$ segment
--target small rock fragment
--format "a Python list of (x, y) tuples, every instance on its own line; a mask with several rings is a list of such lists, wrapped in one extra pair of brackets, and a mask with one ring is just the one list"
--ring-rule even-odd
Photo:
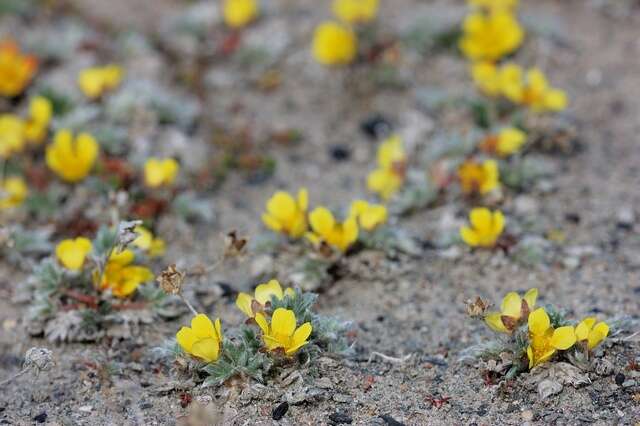
[(614, 368), (613, 364), (609, 361), (603, 358), (597, 358), (594, 362), (594, 370), (598, 375), (603, 376), (608, 376), (612, 374)]
[(289, 406), (288, 402), (284, 401), (273, 409), (272, 414), (272, 419), (275, 420), (279, 420), (283, 418), (287, 412), (289, 408)]
[(337, 425), (340, 424), (352, 424), (353, 420), (352, 417), (345, 413), (337, 411), (330, 415), (329, 414), (329, 419), (332, 423)]
[(44, 411), (34, 417), (33, 420), (38, 423), (45, 423), (48, 417), (46, 412)]
[(543, 400), (550, 396), (560, 393), (563, 389), (563, 385), (557, 381), (551, 380), (546, 379), (541, 381), (538, 385), (537, 389), (539, 397)]
[(617, 373), (615, 377), (615, 381), (618, 386), (621, 386), (625, 381), (625, 375), (622, 373)]

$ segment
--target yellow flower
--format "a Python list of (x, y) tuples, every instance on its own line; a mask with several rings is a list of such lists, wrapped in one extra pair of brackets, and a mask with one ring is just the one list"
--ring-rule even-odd
[(257, 0), (225, 0), (223, 6), (223, 15), (225, 23), (232, 28), (240, 28), (245, 26), (254, 20), (258, 14), (258, 4)]
[(135, 255), (131, 250), (126, 249), (120, 252), (115, 252), (111, 254), (106, 264), (102, 278), (100, 282), (100, 286), (103, 290), (109, 288), (116, 297), (125, 297), (133, 293), (140, 284), (152, 280), (154, 277), (153, 273), (146, 267), (130, 264), (134, 261)]
[(529, 334), (530, 344), (527, 349), (527, 353), (530, 369), (550, 359), (557, 350), (566, 350), (572, 347), (576, 341), (576, 337), (573, 326), (565, 326), (555, 329), (551, 326), (550, 319), (544, 308), (539, 308), (529, 314), (528, 321)]
[(369, 22), (375, 18), (378, 12), (379, 0), (333, 0), (333, 12), (338, 18), (347, 23), (352, 24), (365, 23)]
[(585, 341), (589, 350), (593, 349), (607, 337), (609, 333), (609, 326), (604, 322), (600, 322), (596, 324), (596, 317), (587, 317), (575, 327), (576, 340), (580, 342)]
[(513, 10), (518, 6), (519, 0), (468, 0), (469, 6), (483, 9), (488, 11), (497, 10)]
[(21, 118), (12, 114), (2, 114), (0, 117), (0, 158), (5, 159), (20, 151), (24, 148), (25, 142), (24, 134), (25, 124)]
[(11, 41), (2, 41), (0, 44), (0, 96), (9, 97), (13, 97), (19, 95), (31, 81), (37, 70), (37, 60), (35, 57), (24, 55), (19, 51), (15, 43)]
[(522, 145), (526, 142), (527, 136), (524, 132), (516, 128), (504, 128), (499, 132), (497, 140), (496, 151), (498, 155), (505, 157), (513, 154), (519, 151)]
[(139, 236), (134, 240), (132, 244), (141, 249), (147, 252), (150, 257), (158, 257), (163, 255), (165, 251), (166, 247), (164, 240), (154, 237), (151, 231), (141, 226), (136, 226), (135, 231)]
[(312, 330), (312, 326), (309, 321), (296, 328), (297, 321), (293, 311), (282, 308), (278, 308), (274, 312), (272, 316), (270, 325), (261, 313), (256, 314), (255, 319), (257, 323), (262, 331), (264, 344), (270, 351), (281, 349), (287, 355), (292, 355), (302, 347), (309, 343), (307, 340), (311, 334)]
[(324, 65), (343, 65), (351, 63), (354, 59), (357, 53), (357, 39), (355, 33), (348, 27), (336, 22), (327, 21), (317, 26), (314, 32), (312, 47), (312, 52), (316, 61)]
[(24, 201), (28, 194), (28, 188), (25, 182), (22, 178), (13, 176), (15, 177), (8, 177), (3, 180), (0, 180), (0, 210), (7, 209), (19, 206)]
[(271, 230), (282, 233), (293, 238), (299, 238), (307, 231), (307, 223), (306, 214), (308, 206), (308, 193), (305, 187), (298, 191), (296, 200), (289, 193), (282, 191), (278, 191), (266, 202), (266, 211), (262, 216), (263, 223)]
[(486, 208), (474, 208), (470, 214), (471, 227), (467, 226), (460, 227), (460, 233), (461, 237), (465, 243), (472, 247), (493, 247), (504, 228), (504, 215), (499, 211), (492, 212)]
[(48, 98), (41, 96), (36, 96), (30, 101), (29, 112), (29, 117), (25, 124), (25, 137), (27, 141), (36, 144), (40, 144), (45, 138), (52, 115), (53, 111), (53, 106)]
[(99, 145), (91, 135), (87, 133), (80, 133), (74, 140), (73, 135), (70, 130), (64, 129), (56, 133), (53, 143), (47, 146), (46, 151), (46, 162), (49, 168), (57, 174), (61, 179), (72, 183), (81, 181), (89, 174), (94, 165), (99, 153)]
[(144, 165), (144, 174), (145, 184), (150, 187), (155, 188), (160, 186), (173, 184), (177, 176), (179, 169), (179, 165), (176, 160), (169, 158), (165, 159), (149, 158)]
[(213, 362), (218, 359), (222, 345), (223, 338), (220, 319), (216, 319), (214, 324), (205, 314), (198, 314), (191, 319), (191, 327), (183, 327), (177, 332), (176, 337), (177, 342), (185, 352), (206, 362)]
[(78, 84), (81, 90), (88, 99), (95, 99), (100, 97), (106, 92), (117, 88), (121, 81), (123, 76), (123, 72), (122, 68), (116, 65), (109, 65), (101, 67), (93, 67), (82, 70), (78, 77)]
[(289, 296), (291, 298), (295, 297), (295, 291), (291, 288), (287, 288), (283, 291), (280, 284), (277, 280), (273, 279), (266, 283), (260, 284), (255, 288), (254, 297), (244, 292), (239, 293), (236, 301), (236, 305), (247, 317), (252, 318), (256, 315), (254, 311), (261, 310), (271, 301), (272, 297), (282, 300), (285, 296)]
[(407, 160), (402, 141), (399, 136), (395, 135), (390, 137), (381, 144), (377, 152), (377, 158), (378, 168), (370, 173), (367, 178), (367, 186), (369, 190), (378, 194), (382, 199), (387, 200), (400, 189), (404, 181), (406, 164)]
[(515, 292), (510, 292), (504, 297), (501, 305), (500, 312), (494, 312), (490, 313), (485, 316), (485, 321), (490, 328), (497, 332), (510, 333), (517, 328), (518, 324), (521, 319), (526, 319), (531, 311), (535, 306), (538, 294), (538, 291), (535, 287), (526, 292), (522, 298)]
[(358, 234), (358, 225), (355, 217), (348, 217), (343, 223), (338, 223), (331, 212), (326, 207), (318, 207), (310, 213), (309, 220), (313, 233), (309, 234), (308, 237), (312, 242), (321, 240), (343, 252), (344, 252), (357, 240)]
[(468, 15), (465, 19), (463, 25), (463, 33), (459, 45), (461, 50), (469, 59), (495, 61), (512, 52), (520, 46), (524, 37), (524, 32), (513, 14), (503, 10), (494, 10), (488, 13), (475, 12)]
[(471, 68), (472, 79), (480, 91), (489, 96), (494, 97), (500, 95), (502, 90), (499, 70), (494, 63), (486, 61), (480, 61), (473, 64)]
[(529, 69), (525, 75), (521, 67), (515, 64), (505, 64), (500, 71), (501, 77), (500, 77), (503, 94), (514, 103), (524, 105), (529, 107), (536, 112), (553, 111), (563, 111), (567, 106), (568, 102), (567, 97), (565, 92), (561, 90), (550, 86), (545, 76), (540, 69), (536, 68)]
[(56, 256), (61, 264), (66, 268), (73, 271), (81, 270), (84, 264), (86, 256), (93, 249), (91, 241), (88, 239), (83, 237), (79, 237), (74, 239), (66, 239), (60, 242), (56, 247)]
[(458, 169), (458, 175), (460, 180), (462, 191), (467, 194), (477, 192), (483, 195), (488, 193), (494, 190), (500, 186), (499, 177), (499, 170), (496, 160), (485, 160), (482, 164), (469, 160), (463, 163)]
[(387, 219), (387, 210), (385, 206), (380, 204), (371, 204), (364, 200), (354, 200), (350, 206), (349, 217), (353, 217), (357, 219), (360, 226), (365, 230), (370, 231), (385, 223)]

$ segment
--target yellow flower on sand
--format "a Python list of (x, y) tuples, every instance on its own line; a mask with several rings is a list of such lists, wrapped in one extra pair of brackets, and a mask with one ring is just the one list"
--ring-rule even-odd
[(500, 74), (498, 67), (494, 63), (487, 61), (480, 61), (472, 64), (471, 69), (471, 74), (473, 82), (480, 91), (489, 96), (494, 97), (498, 96), (502, 94), (502, 88)]
[(218, 359), (222, 345), (223, 337), (220, 319), (216, 319), (214, 324), (205, 314), (198, 314), (191, 319), (191, 327), (183, 327), (177, 332), (176, 337), (177, 342), (185, 352), (206, 362), (213, 362)]
[(596, 323), (597, 321), (595, 317), (587, 317), (575, 327), (575, 334), (578, 342), (586, 342), (588, 349), (590, 350), (594, 348), (604, 340), (609, 335), (609, 326), (604, 322), (600, 322)]
[(476, 193), (484, 195), (500, 187), (498, 163), (494, 160), (487, 160), (482, 163), (478, 163), (469, 159), (463, 163), (458, 169), (458, 175), (462, 190), (465, 194)]
[(74, 140), (73, 135), (70, 130), (64, 129), (57, 132), (52, 143), (47, 146), (46, 151), (46, 162), (48, 167), (62, 179), (71, 183), (78, 182), (84, 179), (90, 172), (94, 165), (99, 153), (99, 146), (95, 139), (88, 133), (80, 133)]
[(66, 239), (60, 242), (56, 247), (55, 253), (58, 260), (65, 268), (74, 271), (82, 270), (86, 257), (93, 249), (91, 241), (88, 239), (83, 237), (79, 237), (74, 239)]
[(27, 185), (23, 179), (16, 176), (12, 176), (0, 181), (0, 210), (5, 209), (13, 208), (21, 205), (28, 195), (28, 189)]
[(163, 255), (166, 249), (166, 245), (164, 240), (159, 238), (154, 237), (151, 231), (141, 226), (136, 226), (135, 231), (139, 236), (134, 240), (132, 244), (137, 247), (147, 252), (150, 257), (158, 257)]
[(236, 301), (236, 305), (247, 317), (252, 318), (255, 316), (256, 311), (262, 310), (272, 299), (274, 297), (279, 300), (281, 300), (286, 296), (295, 297), (295, 291), (291, 288), (286, 288), (284, 292), (278, 280), (273, 279), (266, 283), (260, 284), (256, 287), (253, 298), (250, 294), (242, 292), (238, 294)]
[(358, 225), (355, 217), (349, 217), (342, 223), (337, 222), (332, 213), (326, 207), (317, 207), (310, 213), (309, 218), (310, 225), (313, 232), (307, 234), (307, 237), (312, 243), (317, 244), (322, 241), (344, 252), (357, 240), (358, 234)]
[(474, 208), (469, 215), (471, 226), (464, 226), (460, 228), (460, 233), (461, 237), (465, 243), (472, 247), (493, 247), (504, 229), (505, 220), (502, 212), (498, 211), (492, 212), (486, 208)]
[(163, 159), (152, 157), (147, 160), (144, 166), (144, 177), (145, 183), (148, 187), (155, 188), (162, 186), (170, 186), (175, 180), (179, 171), (179, 165), (177, 161), (171, 158)]
[(520, 46), (524, 37), (524, 31), (513, 14), (503, 10), (493, 10), (489, 13), (477, 12), (473, 12), (466, 17), (463, 23), (463, 34), (459, 42), (459, 46), (463, 53), (471, 60), (482, 60), (495, 61), (512, 52)]
[(528, 320), (529, 336), (530, 343), (527, 349), (527, 353), (530, 369), (540, 364), (549, 360), (557, 350), (566, 350), (572, 347), (576, 341), (576, 335), (572, 326), (565, 326), (555, 329), (551, 326), (550, 319), (544, 308), (538, 308), (529, 314)]
[(486, 136), (479, 145), (479, 148), (485, 152), (492, 154), (496, 154), (501, 157), (506, 157), (518, 152), (527, 140), (527, 134), (519, 129), (511, 127), (501, 129), (497, 134), (491, 134)]
[(0, 159), (4, 159), (8, 158), (14, 154), (20, 152), (24, 148), (25, 142), (24, 134), (25, 124), (21, 118), (12, 114), (0, 114)]
[(23, 55), (13, 41), (0, 41), (0, 96), (9, 97), (13, 97), (22, 93), (37, 71), (38, 63), (36, 58), (32, 56)]
[(468, 0), (469, 6), (474, 7), (480, 8), (488, 11), (497, 10), (507, 10), (507, 11), (515, 9), (518, 6), (519, 0)]
[(273, 231), (282, 233), (293, 238), (300, 238), (307, 230), (307, 223), (306, 214), (308, 206), (308, 193), (306, 188), (301, 188), (298, 192), (296, 200), (290, 193), (282, 191), (278, 191), (266, 202), (266, 212), (262, 214), (262, 219), (265, 226)]
[(130, 250), (126, 249), (122, 251), (112, 253), (107, 262), (100, 284), (101, 289), (110, 289), (115, 296), (120, 297), (125, 297), (133, 293), (140, 284), (151, 280), (155, 277), (149, 268), (137, 265), (132, 265), (136, 255)]
[(260, 313), (255, 314), (255, 320), (262, 331), (264, 344), (270, 351), (281, 350), (287, 355), (292, 355), (308, 343), (308, 339), (312, 331), (312, 326), (309, 321), (296, 328), (296, 318), (293, 311), (282, 308), (279, 308), (274, 311), (269, 324), (264, 316)]
[(25, 124), (25, 137), (27, 141), (33, 144), (38, 144), (42, 143), (47, 133), (48, 128), (53, 112), (53, 107), (51, 101), (45, 97), (41, 96), (36, 96), (30, 101), (29, 110), (29, 117)]
[(336, 22), (327, 21), (317, 26), (314, 32), (312, 47), (312, 53), (317, 62), (324, 65), (343, 65), (351, 63), (357, 55), (357, 39), (355, 34), (349, 27)]
[(515, 64), (506, 64), (501, 68), (500, 75), (501, 85), (503, 94), (512, 102), (530, 107), (534, 112), (557, 111), (561, 111), (566, 109), (568, 102), (567, 97), (565, 92), (549, 85), (546, 77), (540, 69), (536, 68), (529, 69), (525, 74), (521, 67)]
[(510, 333), (518, 327), (520, 320), (526, 320), (529, 314), (535, 306), (538, 295), (538, 291), (535, 287), (525, 293), (522, 298), (517, 292), (510, 292), (504, 297), (500, 308), (500, 312), (494, 312), (490, 313), (485, 316), (485, 321), (490, 328), (497, 332)]
[(390, 137), (381, 144), (377, 152), (377, 158), (378, 168), (370, 173), (367, 178), (367, 185), (368, 189), (377, 194), (383, 199), (387, 200), (400, 189), (404, 181), (406, 165), (407, 160), (403, 145), (402, 140), (399, 136), (395, 135)]
[(334, 0), (332, 5), (333, 13), (341, 20), (349, 24), (367, 23), (375, 19), (378, 11), (379, 4), (379, 0)]
[(223, 7), (223, 17), (226, 24), (227, 25), (232, 28), (240, 28), (245, 26), (251, 22), (257, 17), (259, 11), (258, 0), (224, 0)]
[(123, 77), (123, 71), (121, 67), (116, 65), (106, 65), (108, 66), (96, 67), (91, 67), (83, 70), (79, 73), (78, 80), (78, 84), (81, 90), (88, 99), (95, 99), (100, 97), (105, 93), (118, 87)]
[(385, 223), (387, 219), (387, 210), (385, 206), (380, 204), (373, 204), (363, 200), (354, 200), (350, 206), (349, 217), (353, 217), (356, 218), (360, 226), (365, 230), (370, 231)]

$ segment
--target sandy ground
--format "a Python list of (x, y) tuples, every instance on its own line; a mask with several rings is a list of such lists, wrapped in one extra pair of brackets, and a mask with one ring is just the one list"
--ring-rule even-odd
[[(630, 6), (630, 14), (609, 13), (615, 8), (583, 0), (523, 1), (524, 22), (555, 28), (552, 36), (538, 36), (528, 42), (525, 59), (542, 65), (557, 86), (567, 89), (572, 103), (567, 115), (577, 120), (582, 151), (572, 155), (547, 156), (554, 169), (552, 191), (527, 193), (532, 202), (523, 213), (514, 199), (506, 200), (505, 212), (539, 218), (550, 229), (561, 229), (566, 235), (565, 247), (586, 248), (577, 268), (568, 267), (560, 260), (526, 267), (499, 253), (473, 252), (463, 249), (455, 258), (444, 258), (439, 250), (428, 248), (418, 257), (387, 258), (368, 251), (349, 258), (346, 270), (332, 285), (321, 289), (319, 311), (354, 321), (355, 356), (339, 360), (322, 358), (302, 372), (303, 379), (250, 386), (238, 383), (215, 390), (166, 385), (180, 379), (148, 351), (176, 331), (180, 322), (157, 322), (131, 340), (83, 344), (53, 345), (41, 339), (29, 339), (20, 321), (25, 307), (11, 303), (15, 283), (26, 277), (4, 262), (0, 276), (0, 319), (4, 326), (0, 339), (0, 378), (18, 371), (25, 350), (34, 345), (53, 349), (57, 367), (39, 377), (24, 376), (7, 386), (0, 396), (0, 423), (31, 424), (37, 416), (48, 424), (212, 424), (247, 425), (260, 424), (307, 425), (348, 423), (368, 425), (613, 424), (633, 425), (640, 421), (640, 375), (626, 367), (640, 356), (638, 341), (606, 347), (604, 356), (615, 368), (606, 376), (591, 375), (592, 384), (578, 388), (566, 387), (563, 392), (542, 402), (525, 375), (506, 385), (491, 384), (476, 365), (459, 362), (460, 351), (490, 335), (483, 325), (466, 318), (464, 300), (478, 295), (496, 302), (506, 291), (539, 287), (542, 301), (565, 307), (573, 318), (595, 313), (604, 317), (640, 313), (640, 225), (619, 226), (621, 212), (640, 212), (640, 31), (640, 9)], [(303, 131), (303, 142), (293, 147), (264, 146), (278, 163), (274, 177), (254, 184), (241, 174), (232, 174), (208, 199), (216, 217), (215, 225), (184, 229), (165, 219), (160, 226), (169, 243), (168, 261), (186, 265), (209, 262), (221, 232), (234, 228), (250, 236), (262, 228), (258, 218), (266, 199), (275, 189), (308, 186), (312, 202), (338, 207), (364, 191), (363, 182), (376, 148), (358, 129), (359, 122), (376, 111), (390, 117), (417, 145), (433, 143), (433, 136), (452, 123), (419, 110), (417, 88), (439, 86), (454, 94), (472, 90), (464, 61), (449, 54), (407, 55), (400, 68), (410, 83), (406, 88), (373, 91), (357, 88), (358, 75), (319, 69), (308, 56), (307, 44), (313, 23), (328, 15), (328, 2), (267, 1), (267, 15), (245, 35), (257, 39), (267, 34), (286, 45), (278, 63), (283, 83), (275, 92), (263, 93), (253, 89), (253, 75), (232, 62), (211, 64), (203, 100), (204, 119), (248, 127), (255, 136), (292, 127)], [(455, 16), (463, 11), (463, 2), (383, 1), (382, 21), (385, 31), (400, 30), (418, 16)], [(446, 215), (462, 218), (467, 208), (459, 202), (416, 213), (400, 223), (426, 241), (437, 233)], [(153, 22), (102, 14), (96, 2), (76, 1), (79, 16), (89, 16), (108, 29), (133, 24), (154, 32)], [(224, 271), (195, 284), (204, 294), (215, 293), (216, 282), (229, 282), (234, 289), (243, 290), (251, 284), (248, 271)], [(233, 306), (234, 296), (199, 299), (198, 307), (233, 324), (243, 320)], [(329, 153), (335, 144), (348, 148), (352, 156), (337, 163)], [(272, 421), (272, 410), (284, 400), (292, 403), (281, 421)], [(164, 0), (155, 12), (168, 15), (181, 6)], [(180, 405), (185, 391), (194, 398), (191, 410)], [(214, 401), (196, 413), (197, 401)], [(391, 363), (372, 352), (403, 360)], [(206, 143), (206, 136), (196, 135), (193, 144)], [(278, 7), (287, 7), (287, 14), (275, 14)]]

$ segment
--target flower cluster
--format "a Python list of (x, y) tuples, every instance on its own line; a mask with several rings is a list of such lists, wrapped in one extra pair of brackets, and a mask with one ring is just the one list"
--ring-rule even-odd
[(351, 63), (355, 58), (358, 52), (358, 37), (356, 33), (358, 25), (367, 24), (375, 19), (377, 15), (379, 4), (378, 0), (334, 0), (332, 8), (334, 15), (342, 22), (334, 21), (326, 21), (317, 26), (314, 32), (312, 47), (312, 53), (317, 62), (324, 65), (345, 65)]
[(15, 42), (8, 40), (0, 41), (0, 96), (7, 97), (14, 97), (22, 93), (33, 78), (38, 69), (38, 62), (35, 57), (22, 54)]
[(588, 317), (578, 323), (571, 323), (560, 313), (552, 307), (536, 307), (538, 295), (538, 290), (534, 288), (527, 291), (522, 298), (517, 292), (510, 292), (503, 299), (499, 312), (483, 313), (484, 321), (493, 331), (507, 335), (508, 339), (504, 340), (500, 349), (512, 353), (514, 357), (512, 371), (516, 373), (527, 369), (531, 369), (550, 360), (555, 356), (563, 356), (573, 363), (581, 363), (582, 368), (591, 358), (591, 352), (609, 335), (609, 325), (605, 322), (598, 322), (595, 317)]
[(28, 117), (24, 118), (18, 115), (12, 114), (4, 114), (0, 115), (0, 158), (9, 158), (14, 154), (22, 152), (28, 144), (33, 145), (38, 145), (43, 141), (47, 134), (52, 115), (52, 107), (51, 103), (47, 98), (40, 96), (36, 96), (30, 100)]
[(325, 245), (344, 253), (358, 240), (360, 227), (369, 233), (387, 222), (387, 208), (383, 205), (370, 203), (364, 200), (355, 200), (351, 205), (347, 215), (343, 221), (339, 221), (329, 209), (323, 206), (316, 207), (308, 215), (308, 194), (305, 188), (299, 190), (296, 200), (292, 195), (283, 191), (276, 192), (266, 203), (266, 211), (262, 217), (264, 224), (270, 229), (294, 239), (304, 237), (316, 247)]
[(335, 326), (329, 326), (327, 319), (312, 312), (311, 308), (316, 299), (315, 295), (288, 288), (284, 289), (277, 280), (271, 280), (256, 287), (253, 295), (246, 293), (239, 293), (236, 300), (236, 305), (241, 312), (247, 316), (246, 325), (223, 335), (220, 318), (213, 322), (204, 314), (196, 313), (191, 322), (191, 327), (182, 327), (176, 335), (176, 340), (182, 351), (200, 363), (202, 370), (209, 374), (210, 378), (205, 383), (220, 384), (236, 374), (244, 374), (259, 379), (264, 371), (270, 369), (274, 361), (289, 363), (295, 362), (293, 357), (309, 344), (322, 350), (327, 350), (326, 342), (341, 339), (334, 331), (329, 337), (322, 331)]

